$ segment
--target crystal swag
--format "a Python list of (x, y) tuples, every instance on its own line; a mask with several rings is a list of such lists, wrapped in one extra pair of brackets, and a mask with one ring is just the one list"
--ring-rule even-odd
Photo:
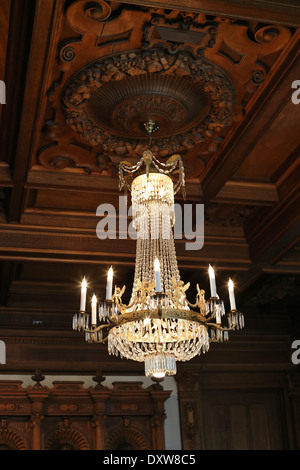
[[(158, 231), (154, 230), (159, 223), (159, 218), (163, 218), (165, 223), (171, 228), (171, 222), (174, 217), (174, 239), (182, 239), (184, 233), (185, 240), (195, 240), (184, 244), (187, 250), (199, 250), (203, 247), (204, 241), (204, 204), (183, 204), (183, 209), (179, 203), (174, 204), (174, 214), (170, 214), (170, 206), (167, 204), (161, 204), (159, 210), (154, 206), (150, 214), (143, 211), (141, 205), (135, 205), (134, 212), (131, 205), (128, 210), (127, 196), (119, 196), (119, 224), (118, 229), (119, 239), (127, 239), (128, 235), (133, 240), (137, 240), (137, 230), (143, 239), (151, 238), (155, 240), (158, 236)], [(116, 209), (112, 204), (106, 203), (98, 206), (96, 213), (97, 216), (102, 218), (98, 223), (96, 229), (97, 237), (102, 240), (107, 239), (117, 239), (117, 220)], [(127, 221), (127, 216), (131, 217), (134, 216), (134, 220), (128, 226)], [(169, 238), (170, 230), (166, 229), (164, 233), (166, 238)], [(151, 217), (151, 223), (147, 218)]]
[(0, 80), (0, 104), (6, 104), (6, 87), (4, 81)]

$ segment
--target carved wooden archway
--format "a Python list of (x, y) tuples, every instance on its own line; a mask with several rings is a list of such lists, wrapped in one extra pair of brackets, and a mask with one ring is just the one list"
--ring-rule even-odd
[(89, 450), (89, 446), (84, 436), (80, 433), (74, 430), (70, 429), (62, 429), (55, 432), (50, 436), (46, 442), (45, 446), (45, 450)]
[(106, 442), (105, 447), (106, 450), (150, 450), (150, 444), (142, 433), (138, 430), (125, 428), (122, 428), (115, 431)]
[[(37, 382), (34, 386), (22, 387), (22, 381), (0, 381), (0, 413), (3, 409), (9, 417), (9, 428), (16, 428), (17, 434), (12, 429), (7, 430), (7, 421), (2, 419), (0, 425), (0, 448), (16, 450), (28, 448), (32, 450), (112, 450), (116, 449), (125, 450), (160, 450), (165, 448), (164, 426), (165, 414), (164, 404), (172, 392), (165, 390), (159, 383), (143, 389), (143, 382), (114, 382), (112, 389), (101, 385), (103, 378), (101, 374), (96, 374), (94, 379), (98, 384), (94, 387), (84, 387), (84, 382), (78, 381), (53, 381), (53, 387), (42, 386), (40, 382), (45, 379), (40, 370), (36, 372), (32, 379)], [(20, 413), (20, 406), (24, 413)]]
[(26, 448), (25, 444), (19, 435), (11, 430), (7, 429), (1, 429), (0, 432), (0, 450), (26, 450)]

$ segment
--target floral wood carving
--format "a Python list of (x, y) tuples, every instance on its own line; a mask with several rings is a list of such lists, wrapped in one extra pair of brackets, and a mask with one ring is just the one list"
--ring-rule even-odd
[(196, 56), (203, 56), (204, 51), (207, 47), (212, 48), (216, 41), (215, 37), (218, 31), (218, 23), (213, 21), (203, 21), (202, 15), (195, 13), (180, 11), (175, 11), (165, 14), (154, 14), (150, 22), (145, 25), (142, 42), (143, 48), (156, 48), (167, 47), (169, 52), (174, 53), (180, 50), (187, 50), (187, 47)]
[[(216, 137), (223, 128), (231, 123), (234, 103), (234, 91), (229, 77), (217, 66), (202, 58), (196, 59), (190, 52), (182, 51), (174, 55), (166, 51), (148, 51), (138, 50), (93, 62), (72, 77), (67, 83), (63, 91), (62, 98), (65, 108), (66, 123), (86, 141), (93, 145), (101, 144), (105, 152), (114, 152), (118, 155), (133, 155), (142, 152), (145, 148), (145, 132), (142, 127), (148, 116), (159, 120), (160, 130), (153, 146), (153, 151), (160, 155), (166, 155), (183, 152), (206, 139)], [(108, 103), (106, 107), (105, 99), (97, 99), (97, 92), (104, 85)], [(199, 99), (197, 100), (184, 101), (186, 88)], [(105, 116), (109, 122), (108, 126), (97, 119), (95, 109), (99, 115)], [(196, 113), (195, 102), (201, 104), (205, 112)], [(178, 85), (183, 84), (182, 98), (177, 96)], [(126, 134), (135, 134), (138, 138), (126, 138)], [(118, 82), (118, 87), (108, 86), (110, 82)], [(152, 79), (153, 74), (159, 74), (159, 80)], [(140, 75), (145, 75), (145, 80), (136, 80)], [(174, 129), (174, 120), (177, 133), (169, 135)], [(166, 91), (163, 84), (168, 76)], [(124, 110), (123, 127), (120, 119)], [(137, 88), (141, 95), (134, 96)], [(173, 111), (170, 121), (170, 107)], [(181, 128), (185, 128), (185, 132), (181, 133)], [(189, 80), (184, 82), (184, 77)]]

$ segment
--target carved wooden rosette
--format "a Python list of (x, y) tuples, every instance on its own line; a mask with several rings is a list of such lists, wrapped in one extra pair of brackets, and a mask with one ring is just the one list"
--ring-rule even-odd
[(159, 156), (185, 152), (190, 147), (209, 138), (216, 137), (220, 130), (231, 123), (234, 103), (234, 89), (228, 76), (217, 66), (202, 58), (195, 59), (189, 51), (181, 51), (176, 54), (172, 54), (166, 50), (160, 51), (151, 51), (137, 50), (93, 62), (69, 79), (64, 88), (62, 96), (67, 124), (91, 145), (101, 144), (105, 152), (114, 153), (123, 157), (132, 156), (143, 151), (147, 144), (145, 140), (147, 136), (142, 125), (150, 118), (155, 120), (159, 126), (153, 145), (153, 151)]

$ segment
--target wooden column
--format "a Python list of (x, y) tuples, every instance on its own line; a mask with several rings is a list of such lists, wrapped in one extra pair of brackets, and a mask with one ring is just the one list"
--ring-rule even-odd
[(164, 424), (164, 423), (166, 415), (163, 413), (160, 414), (155, 414), (152, 418), (151, 422), (152, 428), (152, 434), (153, 450), (164, 450), (165, 448)]
[(176, 378), (178, 389), (178, 393), (180, 412), (182, 443), (183, 450), (198, 450), (203, 449), (201, 422), (201, 414), (200, 379), (200, 374), (196, 373), (178, 373)]
[(149, 392), (152, 398), (154, 411), (153, 416), (151, 420), (152, 432), (153, 450), (165, 450), (165, 441), (164, 424), (166, 417), (164, 403), (171, 393), (164, 390), (162, 386), (158, 383), (150, 387)]
[(44, 380), (44, 376), (41, 373), (41, 371), (36, 371), (34, 376), (31, 378), (37, 383), (32, 387), (27, 387), (27, 394), (32, 404), (31, 407), (31, 417), (30, 421), (31, 427), (31, 450), (42, 450), (43, 445), (42, 426), (42, 422), (44, 418), (44, 408), (43, 404), (45, 400), (49, 397), (50, 391), (48, 387), (43, 387), (40, 383), (40, 381)]
[(30, 421), (32, 433), (31, 434), (31, 450), (42, 450), (42, 431), (41, 429), (42, 421), (44, 417), (41, 413), (35, 412), (34, 412), (31, 417)]
[(93, 379), (98, 384), (93, 388), (89, 389), (90, 396), (94, 404), (94, 415), (92, 419), (92, 426), (94, 430), (94, 435), (93, 444), (94, 450), (105, 450), (105, 432), (104, 425), (106, 418), (106, 401), (111, 397), (111, 392), (108, 388), (101, 385), (101, 382), (105, 380), (101, 373), (97, 373)]
[(106, 417), (104, 414), (95, 414), (92, 419), (92, 426), (94, 429), (94, 434), (93, 449), (96, 450), (105, 450), (105, 441), (104, 424)]

